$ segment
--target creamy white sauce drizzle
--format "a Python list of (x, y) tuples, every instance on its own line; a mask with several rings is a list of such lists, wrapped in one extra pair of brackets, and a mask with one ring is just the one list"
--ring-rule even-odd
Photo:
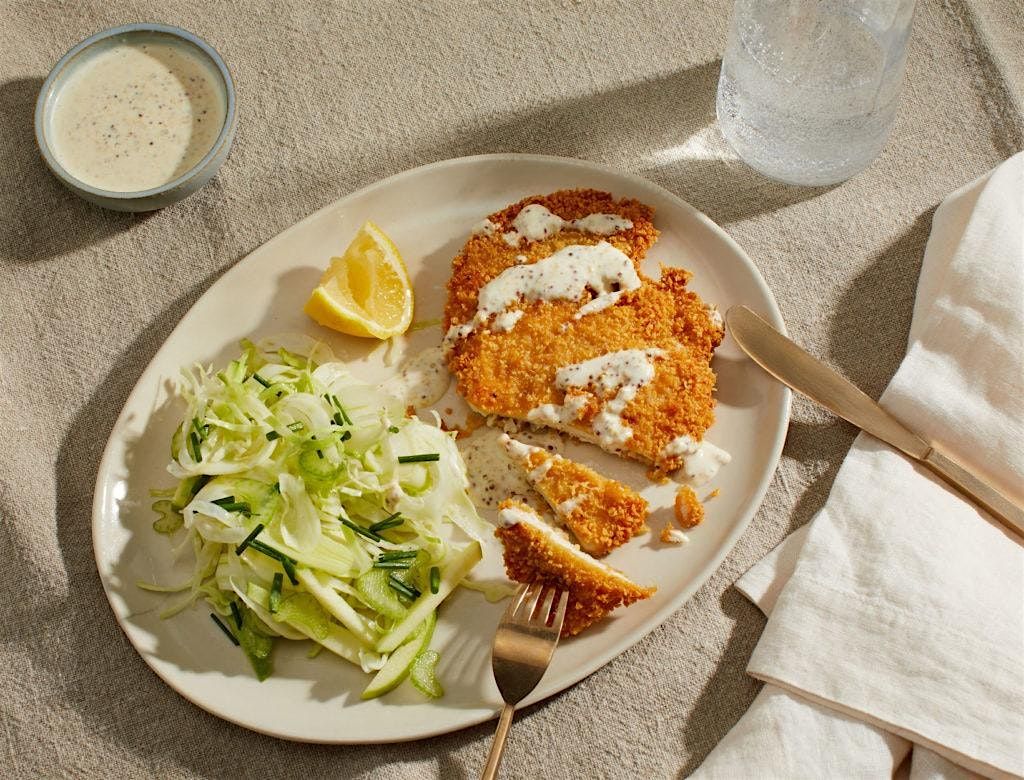
[(528, 445), (510, 437), (508, 434), (503, 433), (499, 439), (502, 445), (511, 457), (526, 461), (533, 452), (542, 450), (541, 448)]
[[(664, 351), (659, 349), (625, 350), (605, 354), (584, 362), (563, 367), (556, 372), (555, 385), (560, 390), (583, 390), (603, 398), (602, 407), (592, 422), (592, 430), (599, 445), (612, 451), (618, 451), (632, 435), (632, 429), (622, 421), (621, 414), (643, 386), (649, 383), (655, 376), (654, 360), (664, 355)], [(529, 421), (563, 427), (577, 420), (588, 399), (587, 393), (575, 393), (567, 396), (562, 404), (545, 404), (530, 410), (526, 416)]]
[(662, 451), (662, 457), (683, 457), (683, 471), (688, 481), (695, 485), (703, 484), (712, 478), (722, 466), (731, 462), (731, 456), (728, 452), (706, 440), (698, 442), (688, 435), (684, 434), (672, 440)]
[(538, 204), (530, 204), (523, 208), (513, 221), (513, 230), (503, 233), (503, 239), (509, 246), (518, 247), (524, 238), (529, 242), (547, 239), (568, 228), (597, 235), (610, 235), (633, 227), (632, 221), (616, 214), (600, 213), (591, 214), (575, 220), (567, 221), (558, 216), (542, 205)]
[(625, 291), (622, 290), (605, 295), (602, 295), (595, 298), (581, 307), (574, 315), (574, 319), (578, 320), (587, 315), (599, 312), (615, 304), (624, 293)]
[(405, 404), (420, 408), (433, 405), (443, 396), (449, 387), (451, 376), (446, 366), (442, 347), (438, 346), (423, 351), (403, 365), (398, 375), (392, 377), (382, 383), (382, 389), (400, 400)]
[(525, 313), (523, 310), (510, 310), (502, 313), (496, 316), (491, 326), (491, 330), (495, 332), (506, 332), (512, 329)]
[(588, 403), (589, 397), (585, 394), (574, 394), (566, 396), (562, 404), (544, 404), (529, 411), (526, 418), (531, 422), (549, 425), (556, 428), (567, 428), (578, 419), (583, 409)]
[(663, 541), (667, 543), (681, 545), (685, 544), (689, 542), (689, 538), (685, 533), (678, 529), (672, 528), (668, 528), (662, 536)]
[(716, 305), (712, 304), (705, 304), (704, 307), (707, 314), (713, 326), (717, 329), (724, 329), (724, 321), (722, 316)]
[(510, 457), (520, 462), (523, 468), (527, 467), (533, 454), (538, 453), (543, 453), (545, 457), (538, 465), (527, 472), (527, 478), (532, 485), (537, 485), (548, 473), (558, 455), (550, 452), (541, 447), (526, 444), (512, 438), (504, 433), (499, 440)]
[(454, 347), (457, 342), (471, 334), (474, 329), (474, 323), (471, 321), (461, 325), (449, 327), (442, 341), (442, 350), (446, 356)]
[(479, 235), (490, 236), (494, 235), (498, 228), (496, 224), (485, 218), (474, 225), (470, 233), (475, 236)]
[(632, 221), (616, 214), (600, 213), (594, 213), (567, 223), (575, 229), (599, 235), (610, 235), (633, 227)]
[(527, 475), (530, 482), (535, 485), (542, 481), (550, 470), (557, 456), (553, 456), (543, 461), (536, 467), (530, 471)]
[[(478, 309), (472, 321), (450, 328), (444, 339), (449, 348), (457, 341), (520, 301), (528, 302), (562, 300), (578, 301), (589, 289), (595, 296), (587, 305), (602, 302), (610, 296), (616, 296), (607, 304), (599, 304), (590, 311), (595, 311), (617, 300), (619, 292), (638, 289), (641, 283), (632, 261), (628, 256), (610, 244), (603, 241), (595, 245), (570, 245), (535, 263), (509, 267), (482, 287), (478, 294)], [(508, 324), (508, 320), (503, 320), (502, 326)]]
[(586, 494), (579, 494), (581, 495), (574, 496), (558, 504), (556, 508), (556, 512), (563, 517), (567, 517), (578, 508), (585, 498)]
[(571, 542), (565, 532), (544, 522), (538, 515), (518, 507), (507, 507), (499, 511), (499, 522), (504, 528), (520, 524), (524, 524), (541, 532), (553, 543), (561, 547), (572, 554), (580, 564), (588, 568), (595, 569), (628, 583), (633, 584), (626, 576), (601, 561), (595, 559), (581, 550), (579, 546)]

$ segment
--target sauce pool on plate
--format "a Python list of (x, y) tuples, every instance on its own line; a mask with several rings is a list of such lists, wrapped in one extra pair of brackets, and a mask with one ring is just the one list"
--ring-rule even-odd
[(189, 171), (207, 154), (220, 134), (226, 115), (226, 94), (219, 72), (198, 52), (183, 44), (154, 40), (117, 43), (100, 51), (76, 68), (61, 89), (52, 111), (51, 142), (55, 158), (73, 176), (95, 188), (120, 192), (135, 192), (162, 186)]

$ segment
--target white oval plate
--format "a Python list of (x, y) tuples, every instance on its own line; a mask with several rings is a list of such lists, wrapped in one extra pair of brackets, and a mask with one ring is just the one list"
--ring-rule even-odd
[[(222, 363), (237, 354), (239, 340), (299, 332), (326, 341), (362, 378), (377, 382), (396, 372), (402, 353), (412, 355), (439, 342), (439, 326), (415, 332), (396, 347), (400, 354), (388, 356), (379, 343), (342, 336), (314, 325), (301, 308), (331, 256), (340, 253), (364, 220), (373, 220), (390, 235), (402, 251), (414, 283), (417, 322), (441, 317), (450, 263), (477, 220), (523, 197), (564, 188), (591, 187), (653, 205), (661, 237), (649, 254), (649, 273), (657, 276), (657, 263), (678, 264), (694, 271), (693, 288), (724, 311), (736, 303), (748, 304), (781, 329), (781, 314), (764, 281), (744, 252), (717, 225), (669, 192), (643, 179), (582, 161), (543, 156), (489, 155), (440, 162), (394, 176), (346, 197), (301, 221), (246, 257), (215, 282), (175, 328), (138, 381), (112, 431), (99, 470), (94, 498), (93, 539), (99, 573), (116, 617), (141, 656), (170, 687), (209, 712), (246, 727), (282, 738), (325, 743), (363, 743), (408, 740), (445, 733), (490, 719), (501, 704), (489, 665), (490, 642), (504, 604), (488, 604), (479, 593), (460, 590), (444, 605), (433, 646), (443, 654), (439, 669), (447, 695), (429, 703), (407, 685), (380, 699), (364, 702), (358, 698), (368, 676), (326, 652), (311, 661), (305, 654), (308, 643), (278, 642), (273, 677), (258, 683), (243, 655), (222, 636), (201, 605), (166, 621), (157, 617), (163, 597), (137, 589), (138, 580), (166, 583), (183, 580), (186, 570), (172, 565), (167, 539), (151, 531), (150, 489), (173, 484), (165, 470), (171, 433), (180, 407), (170, 395), (171, 382), (181, 367), (198, 361)], [(722, 494), (707, 505), (707, 519), (681, 548), (661, 544), (656, 536), (670, 514), (671, 487), (655, 488), (644, 480), (642, 466), (624, 467), (585, 444), (569, 452), (642, 488), (655, 507), (649, 534), (612, 553), (610, 563), (659, 591), (649, 600), (629, 607), (560, 647), (547, 674), (527, 703), (539, 701), (584, 678), (640, 639), (678, 609), (715, 570), (756, 512), (780, 456), (789, 415), (789, 393), (755, 366), (727, 339), (715, 358), (719, 380), (717, 420), (708, 437), (734, 455), (713, 484)], [(500, 552), (494, 549), (480, 571), (486, 576), (501, 576)]]

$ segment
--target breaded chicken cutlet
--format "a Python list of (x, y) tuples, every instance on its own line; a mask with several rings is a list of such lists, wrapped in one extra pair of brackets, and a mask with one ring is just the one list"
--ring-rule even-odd
[(544, 498), (560, 522), (570, 530), (584, 551), (595, 556), (603, 556), (626, 542), (645, 528), (648, 504), (646, 500), (627, 486), (602, 476), (589, 468), (539, 447), (528, 445), (503, 434), (501, 442), (511, 459), (523, 469), (531, 486)]
[(690, 272), (665, 266), (657, 282), (640, 274), (640, 264), (658, 235), (650, 208), (634, 200), (616, 200), (607, 193), (591, 190), (564, 190), (545, 196), (529, 197), (496, 213), (481, 224), (454, 260), (445, 315), (447, 359), (460, 393), (476, 411), (560, 429), (613, 452), (652, 464), (659, 475), (685, 467), (688, 477), (708, 476), (728, 455), (702, 440), (713, 419), (715, 377), (709, 362), (724, 333), (720, 317), (687, 288)]
[(629, 605), (652, 595), (657, 589), (639, 586), (614, 569), (592, 558), (570, 542), (563, 532), (547, 524), (529, 506), (512, 500), (501, 503), (499, 514), (500, 524), (494, 533), (503, 543), (506, 572), (510, 579), (523, 583), (541, 583), (569, 593), (568, 606), (562, 632), (562, 637), (576, 635), (617, 607)]

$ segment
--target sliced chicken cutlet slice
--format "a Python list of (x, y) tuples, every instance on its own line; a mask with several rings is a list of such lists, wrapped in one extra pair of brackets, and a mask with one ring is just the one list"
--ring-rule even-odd
[(449, 368), (457, 378), (459, 392), (477, 412), (541, 424), (564, 431), (609, 450), (653, 464), (657, 472), (664, 475), (685, 466), (689, 477), (707, 476), (729, 456), (702, 440), (713, 419), (715, 378), (709, 362), (724, 333), (720, 317), (687, 288), (689, 271), (663, 266), (660, 280), (652, 281), (639, 273), (640, 262), (657, 235), (649, 208), (634, 201), (616, 201), (607, 194), (582, 189), (529, 198), (491, 216), (454, 261), (445, 318)]
[(630, 488), (614, 480), (604, 477), (587, 467), (541, 448), (525, 444), (503, 434), (501, 442), (512, 460), (522, 468), (531, 484), (550, 506), (559, 521), (571, 531), (583, 550), (595, 556), (603, 556), (644, 530), (647, 516), (647, 501)]
[(561, 636), (576, 635), (617, 607), (629, 605), (652, 595), (657, 588), (639, 586), (618, 571), (591, 557), (570, 541), (562, 531), (549, 525), (530, 507), (515, 501), (504, 501), (499, 510), (500, 525), (494, 532), (504, 546), (504, 559), (507, 575), (516, 582), (546, 584), (569, 592), (569, 602)]

